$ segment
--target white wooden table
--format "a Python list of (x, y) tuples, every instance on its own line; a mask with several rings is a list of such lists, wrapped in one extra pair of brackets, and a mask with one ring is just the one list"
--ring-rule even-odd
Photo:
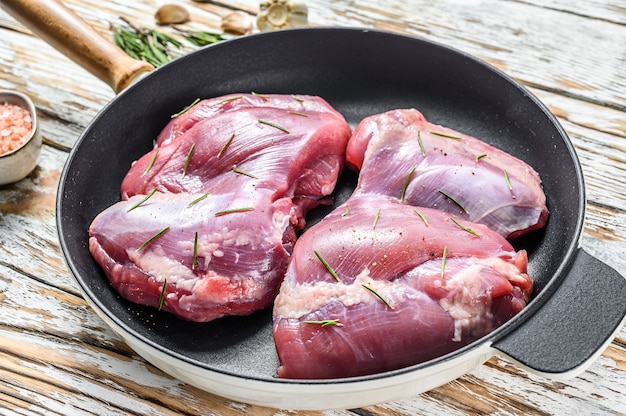
[[(464, 377), (413, 398), (360, 409), (319, 412), (290, 412), (235, 403), (199, 390), (174, 379), (144, 361), (104, 324), (85, 303), (62, 258), (55, 223), (55, 198), (60, 174), (69, 150), (87, 124), (114, 95), (110, 88), (32, 34), (0, 9), (0, 89), (12, 89), (28, 94), (36, 104), (45, 143), (38, 167), (29, 177), (15, 184), (0, 187), (0, 414), (38, 414), (243, 415), (348, 415), (585, 414), (603, 415), (626, 414), (626, 328), (622, 330), (602, 355), (583, 375), (566, 382), (557, 382), (527, 373), (510, 363), (495, 358)], [(399, 0), (377, 1), (309, 0), (309, 23), (317, 25), (362, 26), (407, 33), (452, 46), (489, 62), (523, 83), (551, 109), (572, 139), (584, 169), (588, 202), (582, 247), (623, 274), (626, 270), (626, 3), (622, 0), (530, 0), (506, 1), (484, 0)], [(90, 0), (65, 0), (66, 4), (106, 37), (111, 37), (109, 26), (123, 16), (142, 26), (155, 26), (153, 15), (163, 1)], [(192, 28), (219, 28), (222, 16), (236, 9), (256, 14), (260, 2), (253, 0), (200, 2), (180, 0), (192, 12)]]

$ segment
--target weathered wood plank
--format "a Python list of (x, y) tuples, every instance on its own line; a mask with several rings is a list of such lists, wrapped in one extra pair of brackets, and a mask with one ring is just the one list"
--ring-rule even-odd
[[(311, 23), (376, 27), (418, 35), (462, 49), (496, 65), (524, 83), (557, 115), (578, 151), (587, 184), (589, 205), (582, 247), (623, 273), (626, 269), (626, 191), (624, 187), (626, 152), (626, 91), (623, 73), (625, 40), (624, 7), (619, 1), (588, 0), (575, 2), (530, 0), (501, 2), (447, 0), (433, 4), (420, 0), (379, 3), (371, 1), (336, 2), (324, 0), (309, 2)], [(58, 246), (54, 216), (54, 198), (61, 169), (68, 153), (48, 145), (44, 149), (38, 168), (24, 181), (0, 188), (0, 381), (0, 414), (107, 414), (353, 415), (351, 411), (313, 412), (288, 412), (235, 403), (198, 390), (169, 377), (140, 358), (89, 309), (66, 268)], [(464, 377), (416, 397), (359, 410), (355, 414), (395, 415), (544, 414), (626, 414), (626, 326), (597, 362), (578, 378), (567, 382), (550, 381), (495, 358)], [(22, 28), (0, 10), (0, 56), (4, 61), (0, 74), (0, 88), (16, 89), (32, 96), (39, 111), (42, 131), (49, 142), (70, 147), (96, 113), (114, 96), (108, 87)], [(67, 4), (108, 37), (108, 24), (123, 15), (142, 25), (153, 25), (153, 15), (160, 1), (112, 2), (66, 0)], [(235, 8), (255, 12), (258, 0), (200, 3), (186, 1), (194, 17), (193, 27), (218, 28), (221, 16)]]

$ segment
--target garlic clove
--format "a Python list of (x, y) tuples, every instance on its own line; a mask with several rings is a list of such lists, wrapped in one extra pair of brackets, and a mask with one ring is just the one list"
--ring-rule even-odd
[(166, 4), (158, 9), (155, 15), (155, 20), (158, 25), (163, 25), (180, 24), (188, 22), (190, 19), (189, 13), (184, 7), (177, 4)]
[(248, 34), (252, 32), (254, 27), (254, 23), (252, 17), (248, 13), (241, 11), (235, 11), (223, 17), (221, 27), (223, 31), (237, 35), (243, 35)]

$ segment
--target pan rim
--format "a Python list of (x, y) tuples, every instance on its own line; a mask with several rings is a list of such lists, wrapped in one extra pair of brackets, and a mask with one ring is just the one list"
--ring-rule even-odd
[[(585, 218), (586, 202), (583, 172), (573, 144), (563, 128), (556, 118), (542, 102), (523, 85), (496, 67), (474, 56), (453, 47), (411, 35), (376, 29), (352, 27), (320, 27), (288, 29), (278, 32), (263, 32), (229, 40), (204, 47), (179, 58), (148, 74), (138, 82), (119, 94), (106, 104), (90, 122), (77, 140), (68, 157), (60, 177), (56, 205), (56, 218), (59, 241), (66, 262), (73, 276), (89, 303), (93, 303), (111, 320), (135, 339), (173, 358), (208, 371), (236, 377), (277, 384), (320, 385), (330, 385), (375, 380), (418, 371), (423, 368), (437, 365), (454, 359), (502, 338), (523, 324), (528, 318), (541, 309), (546, 300), (557, 290), (571, 265), (579, 248), (580, 240)], [(579, 186), (578, 215), (573, 233), (574, 237), (568, 246), (563, 260), (545, 286), (529, 303), (525, 309), (503, 325), (484, 337), (466, 346), (447, 354), (426, 362), (395, 370), (364, 376), (324, 380), (271, 379), (255, 376), (246, 376), (222, 369), (214, 368), (208, 363), (202, 362), (169, 349), (138, 333), (107, 308), (85, 283), (70, 254), (64, 234), (63, 211), (63, 199), (72, 165), (83, 143), (87, 138), (92, 128), (98, 121), (117, 101), (121, 97), (167, 68), (178, 65), (189, 59), (208, 50), (236, 45), (240, 42), (254, 42), (262, 37), (285, 36), (294, 31), (353, 33), (359, 32), (383, 36), (400, 37), (432, 46), (471, 61), (494, 73), (498, 77), (503, 79), (532, 100), (535, 105), (556, 129), (572, 160), (575, 170), (576, 181)]]

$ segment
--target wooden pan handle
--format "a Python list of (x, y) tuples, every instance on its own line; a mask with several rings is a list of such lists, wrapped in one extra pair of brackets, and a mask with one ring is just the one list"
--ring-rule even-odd
[(106, 83), (117, 93), (125, 88), (139, 75), (154, 69), (151, 64), (131, 58), (115, 45), (104, 38), (81, 18), (57, 0), (0, 0), (0, 4), (5, 10), (42, 39)]

